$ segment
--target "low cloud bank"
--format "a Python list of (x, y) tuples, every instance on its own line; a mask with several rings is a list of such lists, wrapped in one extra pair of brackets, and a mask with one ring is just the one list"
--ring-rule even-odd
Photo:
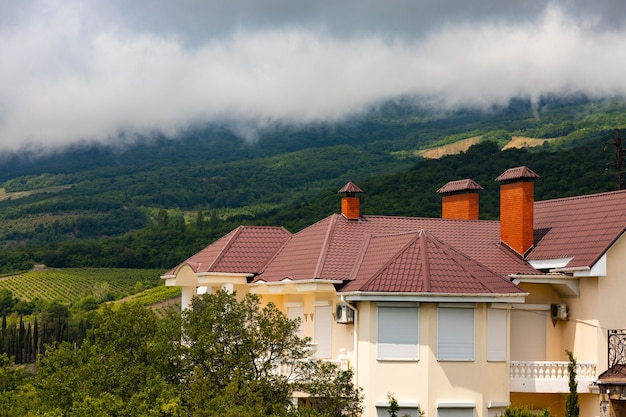
[(81, 141), (114, 142), (120, 132), (146, 134), (156, 131), (171, 135), (195, 123), (244, 120), (243, 127), (274, 122), (299, 123), (340, 119), (362, 112), (374, 104), (400, 96), (415, 96), (435, 107), (452, 108), (462, 106), (485, 107), (507, 103), (511, 97), (538, 98), (542, 95), (582, 93), (594, 97), (626, 95), (626, 55), (618, 52), (626, 50), (626, 29), (600, 28), (592, 21), (572, 17), (557, 7), (548, 7), (539, 19), (512, 24), (508, 21), (442, 26), (414, 39), (379, 35), (336, 37), (322, 31), (294, 28), (287, 29), (239, 30), (225, 37), (209, 38), (193, 47), (171, 36), (159, 36), (152, 32), (133, 32), (102, 24), (90, 25), (83, 12), (60, 7), (29, 18), (23, 25), (0, 28), (0, 49), (7, 58), (0, 67), (0, 149), (52, 149)]

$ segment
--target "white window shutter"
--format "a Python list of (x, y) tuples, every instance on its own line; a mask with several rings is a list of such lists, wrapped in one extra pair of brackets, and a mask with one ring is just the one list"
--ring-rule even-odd
[(388, 307), (378, 306), (378, 346), (377, 358), (385, 360), (419, 360), (419, 307)]
[(438, 331), (437, 354), (438, 360), (463, 361), (470, 361), (474, 360), (474, 308), (444, 308), (440, 307), (438, 310)]
[(487, 323), (487, 361), (507, 361), (507, 310), (488, 308)]
[(313, 342), (317, 343), (317, 349), (314, 356), (317, 358), (331, 358), (332, 352), (332, 306), (316, 306), (314, 316), (314, 338)]
[(287, 317), (291, 320), (293, 320), (297, 318), (300, 318), (300, 325), (297, 333), (298, 337), (303, 338), (304, 336), (303, 325), (304, 327), (304, 308), (300, 306), (295, 306), (293, 307), (288, 307), (287, 310)]

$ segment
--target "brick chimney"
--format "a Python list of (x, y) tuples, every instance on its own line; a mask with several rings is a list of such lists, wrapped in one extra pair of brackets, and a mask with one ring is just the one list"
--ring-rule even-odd
[(500, 237), (501, 241), (523, 257), (534, 246), (534, 180), (539, 177), (536, 173), (524, 166), (509, 169), (496, 178), (495, 181), (501, 182), (500, 191)]
[(442, 218), (448, 219), (478, 220), (479, 212), (479, 197), (478, 192), (484, 188), (471, 179), (464, 179), (449, 182), (436, 191), (442, 195)]
[(356, 193), (362, 193), (363, 191), (357, 186), (353, 182), (349, 182), (339, 190), (339, 193), (344, 193), (341, 203), (341, 213), (346, 219), (351, 220), (358, 220), (360, 217), (360, 198), (355, 196)]

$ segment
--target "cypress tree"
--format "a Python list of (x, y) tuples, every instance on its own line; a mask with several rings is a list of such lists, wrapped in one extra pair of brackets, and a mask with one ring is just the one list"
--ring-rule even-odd
[(28, 325), (24, 342), (24, 363), (28, 363), (33, 361), (32, 352), (32, 328), (30, 323), (28, 323)]
[(566, 417), (579, 417), (579, 407), (577, 390), (576, 373), (576, 361), (573, 355), (573, 353), (568, 350), (566, 352), (568, 356), (569, 360), (568, 368), (569, 378), (569, 391), (566, 401)]

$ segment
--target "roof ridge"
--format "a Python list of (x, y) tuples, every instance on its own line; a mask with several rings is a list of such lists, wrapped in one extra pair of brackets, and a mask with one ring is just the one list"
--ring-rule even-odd
[(455, 219), (450, 219), (439, 217), (423, 217), (425, 216), (417, 217), (405, 215), (390, 215), (368, 214), (362, 214), (360, 220), (365, 221), (369, 218), (374, 218), (397, 219), (405, 219), (417, 221), (427, 220), (425, 221), (458, 222), (474, 222), (478, 221), (483, 222), (488, 222), (499, 223), (499, 220), (495, 220), (481, 219), (477, 220)]
[(555, 203), (568, 200), (575, 200), (582, 199), (597, 198), (609, 195), (613, 195), (622, 194), (626, 193), (626, 190), (615, 190), (613, 191), (609, 191), (597, 193), (588, 194), (558, 198), (545, 200), (535, 201), (535, 204), (546, 204)]
[(417, 235), (411, 239), (398, 250), (375, 272), (360, 286), (365, 287), (374, 282), (385, 269), (391, 264), (397, 260), (398, 256), (404, 252), (408, 248), (418, 239), (420, 238), (422, 230), (424, 229), (420, 229), (420, 231), (412, 232)]
[(336, 228), (338, 216), (331, 216), (329, 225), (328, 225), (321, 252), (319, 253), (319, 257), (315, 267), (313, 279), (314, 278), (320, 277), (324, 266), (324, 262), (326, 258), (326, 255), (329, 249), (329, 243)]
[(370, 234), (365, 235), (365, 240), (357, 257), (351, 272), (350, 273), (348, 278), (352, 280), (356, 279), (358, 271), (361, 267), (367, 251), (369, 247), (371, 240), (377, 236)]
[(234, 232), (222, 249), (208, 267), (207, 270), (210, 271), (222, 260), (236, 239), (241, 234), (243, 230), (246, 226), (244, 225), (239, 225), (234, 231)]
[(422, 253), (423, 258), (422, 263), (424, 267), (424, 292), (430, 292), (431, 284), (430, 268), (430, 264), (428, 248), (428, 243), (429, 237), (423, 228), (419, 233), (417, 238), (420, 239), (420, 250)]

